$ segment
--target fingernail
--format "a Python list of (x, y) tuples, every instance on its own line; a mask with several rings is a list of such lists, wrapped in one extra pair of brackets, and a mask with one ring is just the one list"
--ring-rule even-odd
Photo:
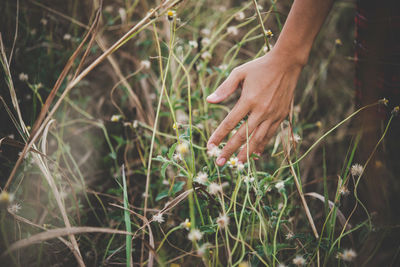
[(226, 160), (225, 158), (218, 158), (216, 162), (217, 164), (221, 166), (225, 164)]
[(213, 143), (209, 143), (208, 145), (207, 143), (207, 149), (210, 150), (214, 148), (215, 147), (217, 146)]
[(215, 93), (213, 93), (207, 97), (207, 101), (212, 101), (216, 100), (217, 96)]

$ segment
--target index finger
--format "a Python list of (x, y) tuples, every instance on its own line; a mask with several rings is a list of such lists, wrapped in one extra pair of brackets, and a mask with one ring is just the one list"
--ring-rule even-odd
[(249, 113), (250, 109), (240, 98), (239, 100), (223, 121), (221, 123), (214, 132), (209, 139), (209, 140), (206, 147), (210, 149), (213, 146), (218, 146), (223, 139), (233, 130), (243, 117), (244, 117)]

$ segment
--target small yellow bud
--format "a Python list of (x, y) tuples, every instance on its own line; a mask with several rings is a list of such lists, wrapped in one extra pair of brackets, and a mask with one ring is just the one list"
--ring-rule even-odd
[(172, 21), (176, 15), (176, 12), (172, 10), (168, 10), (167, 15), (168, 20)]
[(340, 40), (339, 38), (335, 40), (335, 44), (338, 46), (341, 46), (342, 44), (341, 38)]
[(11, 196), (8, 192), (5, 191), (2, 191), (0, 194), (0, 204), (4, 204), (7, 205), (11, 202), (12, 198), (12, 194)]

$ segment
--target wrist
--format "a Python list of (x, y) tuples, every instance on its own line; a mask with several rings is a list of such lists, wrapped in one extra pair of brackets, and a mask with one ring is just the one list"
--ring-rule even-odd
[(307, 64), (309, 55), (311, 49), (312, 43), (308, 45), (307, 43), (303, 43), (302, 45), (296, 44), (284, 43), (280, 43), (279, 40), (278, 41), (271, 51), (272, 52), (277, 55), (278, 55), (286, 60), (290, 61), (291, 64), (298, 65), (302, 67)]

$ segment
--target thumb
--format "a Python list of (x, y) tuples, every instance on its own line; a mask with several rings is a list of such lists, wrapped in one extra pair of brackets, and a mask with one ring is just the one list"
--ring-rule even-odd
[(214, 93), (213, 93), (207, 97), (207, 101), (210, 103), (218, 103), (224, 100), (230, 95), (238, 88), (239, 84), (243, 79), (244, 77), (243, 73), (236, 68), (231, 72), (231, 73), (227, 79), (216, 89)]

